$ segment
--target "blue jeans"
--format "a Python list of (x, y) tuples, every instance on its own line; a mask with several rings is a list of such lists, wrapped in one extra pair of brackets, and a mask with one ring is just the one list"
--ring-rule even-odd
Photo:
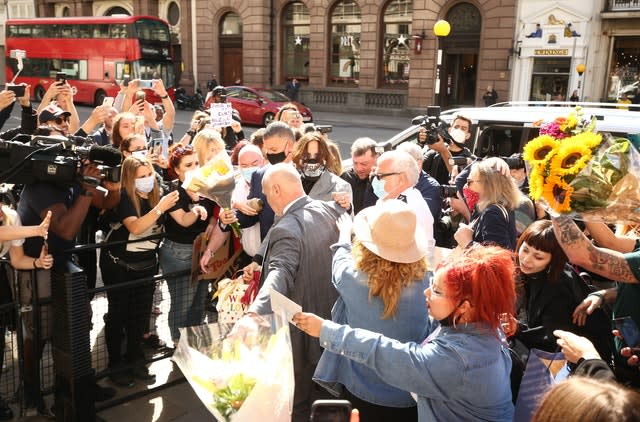
[[(188, 326), (201, 325), (204, 321), (206, 296), (208, 292), (208, 282), (199, 282), (195, 285), (191, 285), (189, 273), (185, 275), (166, 278), (171, 301), (168, 319), (172, 339), (176, 341), (179, 339), (179, 328)], [(190, 269), (192, 258), (192, 244), (182, 244), (165, 239), (159, 251), (159, 260), (164, 274)]]

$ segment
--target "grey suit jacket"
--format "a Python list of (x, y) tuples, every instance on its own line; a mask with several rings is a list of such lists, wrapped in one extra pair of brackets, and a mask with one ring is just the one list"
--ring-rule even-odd
[[(294, 202), (284, 215), (273, 225), (266, 238), (267, 248), (262, 267), (263, 275), (263, 283), (255, 300), (249, 310), (261, 314), (271, 313), (269, 294), (269, 288), (273, 288), (302, 306), (304, 311), (314, 313), (325, 319), (331, 319), (331, 309), (337, 298), (338, 294), (331, 282), (332, 262), (332, 252), (329, 247), (337, 241), (339, 235), (335, 220), (346, 211), (335, 203), (313, 200), (306, 196)], [(293, 352), (294, 366), (297, 370), (300, 365), (316, 365), (322, 352), (317, 339), (308, 336), (296, 328), (290, 326)]]

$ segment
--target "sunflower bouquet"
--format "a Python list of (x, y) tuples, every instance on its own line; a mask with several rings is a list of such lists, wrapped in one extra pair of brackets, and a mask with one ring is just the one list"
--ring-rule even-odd
[(583, 219), (602, 221), (610, 223), (635, 221), (640, 223), (640, 215), (634, 215), (635, 211), (640, 210), (640, 195), (638, 178), (640, 174), (640, 156), (628, 139), (615, 138), (608, 134), (601, 134), (596, 131), (596, 119), (585, 120), (581, 107), (577, 107), (566, 117), (558, 117), (552, 122), (540, 124), (540, 135), (524, 146), (523, 157), (528, 164), (529, 172), (530, 196), (535, 200), (542, 200), (550, 211), (563, 214), (580, 213)]

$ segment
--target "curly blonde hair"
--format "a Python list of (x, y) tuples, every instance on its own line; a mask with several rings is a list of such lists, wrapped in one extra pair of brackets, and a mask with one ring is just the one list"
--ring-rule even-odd
[(382, 300), (385, 307), (381, 318), (386, 319), (394, 316), (396, 312), (402, 289), (411, 283), (423, 279), (427, 270), (427, 259), (423, 258), (413, 263), (398, 263), (387, 260), (377, 255), (368, 249), (357, 239), (355, 238), (352, 249), (352, 254), (356, 269), (363, 272), (368, 275), (369, 297), (370, 300), (373, 296), (379, 296)]

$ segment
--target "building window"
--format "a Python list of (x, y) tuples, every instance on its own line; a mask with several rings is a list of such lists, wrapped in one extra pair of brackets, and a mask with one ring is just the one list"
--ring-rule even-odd
[(294, 78), (304, 81), (308, 81), (309, 57), (309, 51), (310, 17), (308, 9), (302, 2), (299, 1), (288, 4), (283, 11), (283, 30), (282, 34), (283, 40), (283, 72), (285, 80), (290, 80)]
[(383, 51), (382, 58), (382, 83), (388, 85), (400, 86), (407, 87), (409, 78), (410, 52), (411, 41), (413, 42), (411, 36), (412, 4), (412, 0), (392, 0), (386, 7), (383, 18), (383, 43), (382, 47)]
[(571, 58), (557, 58), (535, 58), (534, 61), (531, 87), (530, 100), (535, 101), (565, 101), (567, 98), (567, 92), (571, 66)]
[(174, 1), (172, 1), (169, 5), (167, 11), (167, 19), (170, 25), (174, 26), (178, 25), (180, 17), (180, 10), (178, 4)]
[(115, 7), (110, 8), (105, 15), (106, 16), (121, 15), (125, 15), (129, 16), (132, 14), (124, 8), (119, 6), (115, 6)]
[(332, 35), (331, 40), (330, 63), (330, 83), (342, 83), (352, 85), (358, 85), (359, 80), (361, 21), (361, 16), (359, 7), (355, 1), (351, 0), (345, 0), (337, 3), (334, 8), (331, 15), (331, 29)]
[(221, 28), (221, 35), (242, 35), (242, 21), (239, 15), (235, 13), (231, 12), (226, 14), (223, 18)]
[(631, 99), (639, 92), (640, 84), (640, 37), (619, 37), (615, 39), (611, 62), (606, 95), (607, 100), (613, 101), (627, 97)]

